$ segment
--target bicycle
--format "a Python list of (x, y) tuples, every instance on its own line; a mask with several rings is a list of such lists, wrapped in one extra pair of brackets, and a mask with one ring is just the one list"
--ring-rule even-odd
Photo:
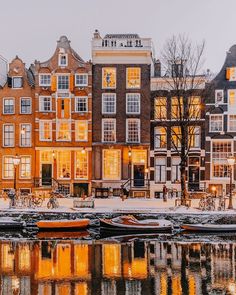
[(226, 199), (222, 196), (219, 197), (218, 211), (224, 211), (226, 208)]
[(200, 199), (199, 204), (199, 209), (201, 209), (203, 211), (214, 211), (215, 209), (215, 202), (214, 198), (210, 195), (209, 195), (205, 197)]
[(54, 193), (50, 193), (50, 197), (48, 202), (47, 204), (47, 208), (50, 209), (55, 209), (59, 207), (59, 203), (55, 194)]

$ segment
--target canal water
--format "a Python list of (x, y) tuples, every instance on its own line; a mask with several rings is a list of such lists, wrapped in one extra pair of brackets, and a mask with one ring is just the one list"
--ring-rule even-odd
[(236, 268), (236, 244), (233, 237), (223, 238), (225, 237), (198, 236), (170, 236), (137, 238), (133, 237), (117, 237), (92, 239), (88, 232), (84, 231), (80, 233), (65, 233), (61, 235), (57, 233), (41, 233), (29, 238), (22, 236), (3, 236), (0, 241), (0, 294), (6, 295), (10, 294), (19, 295), (99, 295), (174, 295), (187, 294), (191, 295), (198, 294), (236, 294), (235, 272)]

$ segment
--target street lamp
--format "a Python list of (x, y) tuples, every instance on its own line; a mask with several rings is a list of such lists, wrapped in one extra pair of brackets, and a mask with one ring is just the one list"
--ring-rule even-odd
[(129, 149), (128, 154), (128, 174), (129, 180), (131, 177), (131, 159), (132, 153), (131, 149)]
[(20, 158), (16, 153), (16, 156), (12, 158), (13, 163), (14, 167), (14, 189), (16, 193), (16, 171), (17, 167), (20, 163)]
[(229, 156), (227, 159), (228, 164), (230, 167), (230, 188), (229, 203), (228, 209), (233, 209), (232, 196), (232, 179), (233, 171), (233, 167), (235, 163), (235, 160), (234, 156)]

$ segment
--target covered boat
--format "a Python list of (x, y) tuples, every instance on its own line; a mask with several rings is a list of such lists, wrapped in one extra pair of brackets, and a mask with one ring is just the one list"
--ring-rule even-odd
[(21, 221), (18, 221), (8, 217), (1, 217), (0, 220), (0, 229), (3, 230), (16, 230), (23, 229), (25, 226), (25, 222)]
[(164, 220), (159, 219), (159, 220), (154, 219), (138, 220), (133, 216), (131, 215), (127, 215), (129, 216), (121, 216), (111, 219), (100, 219), (100, 224), (103, 229), (114, 231), (139, 232), (160, 232), (171, 231), (173, 226), (173, 225), (170, 221)]
[(236, 231), (236, 224), (184, 224), (180, 226), (182, 227), (181, 228), (188, 231), (192, 231), (207, 232), (229, 232)]
[(36, 223), (37, 227), (41, 230), (59, 230), (63, 231), (63, 230), (82, 229), (88, 227), (89, 223), (89, 219), (78, 219), (74, 220), (42, 220)]

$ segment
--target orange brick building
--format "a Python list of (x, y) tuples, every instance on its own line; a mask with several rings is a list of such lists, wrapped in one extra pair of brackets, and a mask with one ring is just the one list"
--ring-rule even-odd
[(36, 157), (35, 161), (36, 165), (34, 183), (35, 187), (40, 189), (57, 188), (77, 196), (89, 193), (91, 180), (91, 169), (92, 137), (91, 133), (92, 81), (91, 64), (85, 61), (71, 48), (69, 40), (63, 35), (58, 42), (56, 49), (52, 57), (46, 62), (35, 61), (35, 145)]
[(33, 71), (26, 69), (25, 65), (21, 59), (17, 57), (9, 64), (9, 67), (7, 81), (0, 91), (0, 110), (1, 114), (0, 127), (0, 131), (2, 135), (0, 138), (1, 151), (0, 156), (1, 165), (0, 174), (0, 189), (14, 188), (14, 168), (13, 159), (16, 155), (20, 158), (20, 162), (16, 169), (16, 177), (17, 189), (30, 191), (33, 186), (33, 176), (35, 168), (34, 145), (34, 138), (33, 134), (34, 126), (34, 80)]

